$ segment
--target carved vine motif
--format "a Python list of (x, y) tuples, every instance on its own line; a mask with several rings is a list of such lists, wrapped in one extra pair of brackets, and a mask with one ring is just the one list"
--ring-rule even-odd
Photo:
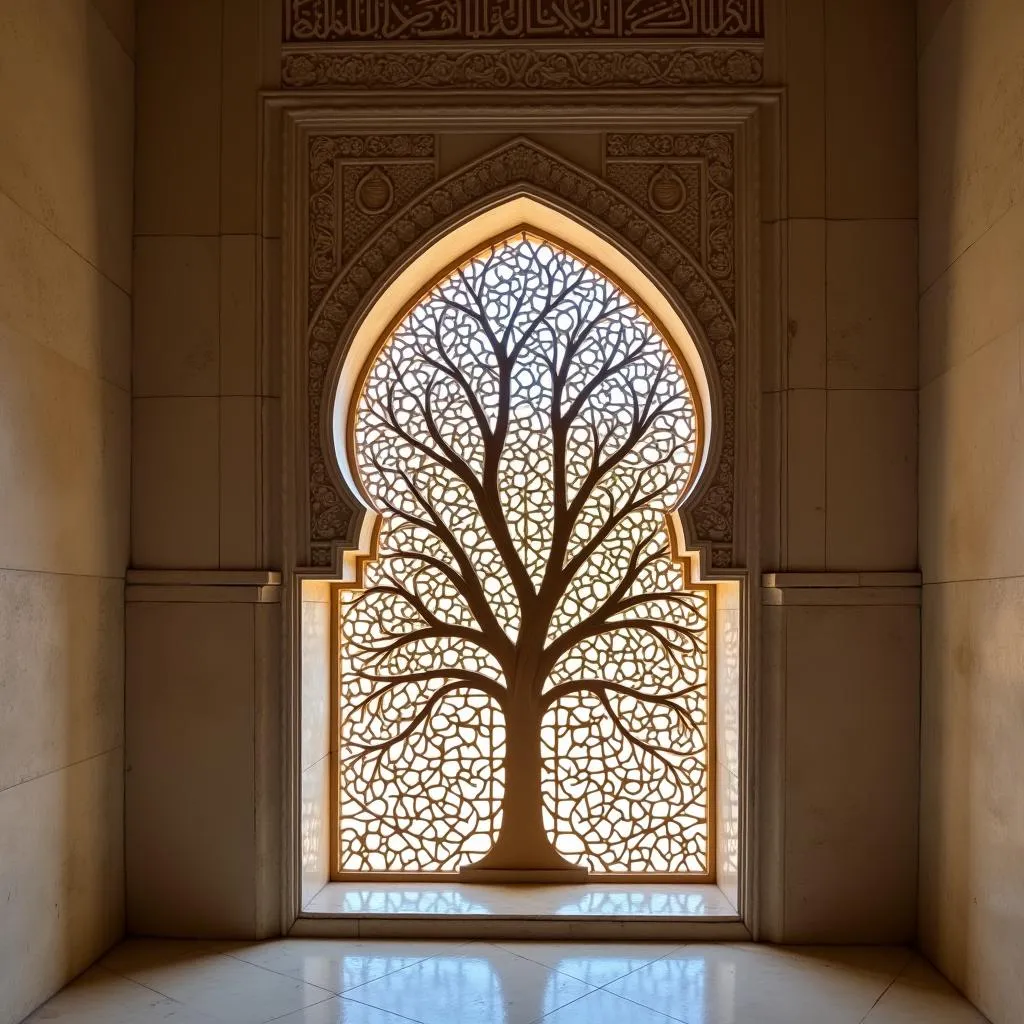
[(400, 51), (382, 50), (286, 52), (281, 81), (288, 88), (423, 89), (538, 89), (561, 90), (616, 88), (666, 88), (720, 83), (745, 84), (760, 82), (763, 72), (760, 52), (749, 49), (711, 49), (689, 48), (634, 50), (560, 50), (521, 48), (484, 49), (467, 47), (458, 49)]
[(712, 38), (759, 39), (763, 34), (763, 0), (286, 0), (285, 41), (290, 42), (336, 42), (378, 40), (487, 40), (587, 38)]
[[(732, 307), (735, 301), (735, 176), (733, 139), (726, 133), (671, 134), (667, 133), (615, 133), (606, 137), (605, 177), (660, 221), (695, 255)], [(735, 338), (709, 338), (715, 348), (716, 363), (723, 385), (722, 419), (727, 442), (722, 449), (722, 471), (731, 482), (734, 473), (735, 451), (731, 440), (735, 435)], [(731, 495), (729, 491), (730, 521), (712, 510), (727, 497), (716, 481), (704, 512), (704, 527), (712, 535), (731, 534)], [(728, 551), (716, 548), (712, 553), (712, 565), (727, 566)], [(695, 196), (687, 186), (695, 170), (699, 170), (697, 186), (701, 193)], [(682, 191), (677, 209), (673, 200)]]
[(320, 136), (313, 140), (310, 149), (309, 229), (310, 309), (318, 304), (341, 264), (366, 240), (387, 216), (406, 204), (436, 179), (435, 142), (433, 135), (416, 135)]
[[(641, 206), (656, 216), (697, 256), (731, 302), (735, 294), (733, 238), (735, 219), (735, 177), (732, 138), (723, 133), (693, 135), (622, 133), (608, 135), (606, 143), (606, 177)], [(681, 196), (678, 205), (672, 201), (678, 192)]]
[[(451, 219), (489, 198), (522, 191), (574, 207), (586, 216), (605, 225), (661, 273), (665, 281), (693, 313), (713, 351), (721, 398), (721, 452), (711, 482), (688, 514), (697, 542), (710, 545), (712, 566), (732, 565), (733, 509), (735, 455), (736, 323), (728, 302), (717, 282), (658, 221), (615, 189), (531, 143), (516, 140), (432, 186), (384, 224), (338, 274), (319, 305), (311, 308), (308, 359), (308, 411), (312, 560), (314, 565), (330, 565), (333, 543), (347, 537), (354, 512), (339, 493), (328, 471), (321, 426), (326, 373), (341, 340), (346, 337), (374, 286), (399, 270), (405, 254)], [(323, 136), (311, 139), (311, 149), (325, 145)], [(735, 227), (728, 227), (730, 263)]]

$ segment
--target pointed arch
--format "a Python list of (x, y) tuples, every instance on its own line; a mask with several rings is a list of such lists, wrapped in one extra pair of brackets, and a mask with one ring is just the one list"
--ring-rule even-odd
[(329, 378), (336, 382), (330, 421), (332, 463), (339, 467), (347, 488), (366, 510), (373, 510), (354, 470), (351, 442), (352, 413), (373, 353), (384, 345), (398, 325), (431, 289), (459, 266), (512, 237), (529, 234), (552, 243), (570, 253), (616, 285), (654, 325), (678, 357), (696, 404), (699, 426), (693, 472), (676, 510), (699, 488), (711, 458), (712, 443), (718, 431), (713, 386), (700, 347), (688, 322), (659, 285), (619, 248), (574, 217), (530, 195), (520, 194), (492, 205), (436, 239), (403, 268), (362, 319)]
[[(463, 231), (497, 234), (496, 227), (518, 202), (531, 205), (541, 228), (561, 219), (563, 240), (572, 245), (581, 236), (580, 252), (615, 271), (621, 262), (626, 285), (669, 325), (669, 333), (690, 351), (687, 363), (694, 373), (708, 429), (697, 481), (680, 513), (689, 546), (699, 551), (706, 570), (734, 566), (736, 437), (736, 319), (732, 304), (721, 292), (714, 276), (655, 220), (611, 186), (529, 140), (517, 138), (438, 182), (388, 221), (341, 270), (329, 288), (317, 288), (317, 303), (311, 311), (308, 340), (309, 481), (310, 565), (334, 565), (340, 551), (358, 542), (364, 509), (342, 473), (344, 446), (338, 444), (335, 396), (351, 370), (350, 352), (357, 350), (373, 321), (379, 330), (392, 298), (415, 291), (414, 280), (423, 285), (423, 268), (438, 260), (439, 252)], [(716, 244), (731, 250), (732, 222), (716, 232)], [(643, 281), (627, 280), (636, 273)]]

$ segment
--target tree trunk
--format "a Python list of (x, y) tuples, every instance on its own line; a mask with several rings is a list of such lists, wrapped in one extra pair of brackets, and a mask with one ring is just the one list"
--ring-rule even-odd
[(555, 873), (547, 879), (535, 874), (536, 880), (567, 881), (586, 879), (587, 869), (571, 863), (561, 856), (551, 842), (544, 827), (541, 794), (541, 754), (540, 737), (541, 713), (533, 696), (525, 686), (510, 690), (506, 715), (505, 789), (502, 804), (502, 821), (494, 847), (479, 861), (461, 870), (467, 878), (477, 873)]

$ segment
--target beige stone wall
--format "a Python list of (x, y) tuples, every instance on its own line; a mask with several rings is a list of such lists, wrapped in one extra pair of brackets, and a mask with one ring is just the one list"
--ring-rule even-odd
[(102, 953), (123, 932), (123, 586), (128, 554), (133, 83), (133, 16), (131, 0), (11, 0), (0, 6), (0, 275), (0, 1023), (16, 1022)]
[(1024, 273), (1024, 6), (1012, 0), (936, 0), (920, 3), (919, 62), (921, 145), (921, 544), (924, 575), (923, 772), (921, 890), (921, 941), (926, 952), (996, 1024), (1020, 1021), (1024, 1011), (1024, 671)]
[(280, 898), (279, 840), (280, 725), (279, 590), (255, 569), (280, 568), (279, 534), (269, 511), (281, 491), (270, 426), (278, 421), (279, 384), (261, 349), (264, 273), (273, 280), (279, 242), (264, 228), (260, 208), (261, 88), (278, 85), (281, 7), (278, 0), (141, 0), (136, 4), (138, 61), (133, 374), (132, 575), (127, 598), (126, 803), (127, 927), (142, 934), (255, 937), (276, 931)]
[(788, 205), (783, 219), (765, 224), (766, 277), (771, 284), (777, 275), (786, 306), (788, 347), (765, 355), (763, 374), (766, 451), (780, 423), (779, 464), (765, 464), (764, 564), (784, 570), (889, 571), (917, 568), (916, 496), (917, 340), (914, 282), (917, 239), (916, 130), (914, 69), (915, 16), (911, 0), (789, 0), (770, 10), (768, 75), (786, 87)]
[(759, 688), (763, 761), (759, 787), (762, 926), (767, 937), (792, 941), (906, 941), (916, 926), (918, 598), (904, 572), (917, 569), (917, 330), (914, 294), (917, 224), (914, 3), (910, 0), (789, 0), (768, 6), (768, 77), (786, 87), (786, 211), (763, 226), (765, 282), (781, 296), (786, 346), (764, 353), (762, 409), (762, 568), (784, 572), (763, 592), (762, 669)]
[[(916, 923), (918, 594), (906, 571), (917, 568), (917, 410), (915, 25), (913, 0), (769, 0), (766, 85), (785, 87), (787, 193), (782, 208), (762, 211), (763, 292), (770, 315), (779, 315), (789, 344), (763, 352), (761, 408), (761, 569), (805, 574), (764, 587), (763, 669), (755, 684), (760, 750), (758, 846), (748, 851), (762, 883), (760, 936), (801, 941), (905, 941)], [(278, 371), (260, 343), (279, 283), (278, 203), (260, 211), (259, 87), (277, 86), (280, 0), (143, 0), (139, 5), (139, 52), (132, 557), (139, 569), (190, 571), (191, 585), (170, 574), (131, 587), (128, 608), (128, 920), (131, 930), (168, 934), (265, 934), (278, 926), (280, 809), (272, 788), (280, 765), (271, 747), (285, 669), (260, 660), (280, 626), (268, 587), (237, 572), (284, 569), (280, 539), (293, 525), (274, 521), (283, 483), (274, 470), (275, 425), (280, 423)], [(300, 801), (314, 805), (325, 778), (322, 750), (303, 750)], [(322, 822), (308, 818), (303, 850), (322, 844)], [(315, 887), (324, 866), (311, 856), (304, 881)], [(305, 629), (297, 608), (292, 633)], [(554, 135), (553, 147), (578, 146)], [(321, 612), (308, 600), (300, 613)]]

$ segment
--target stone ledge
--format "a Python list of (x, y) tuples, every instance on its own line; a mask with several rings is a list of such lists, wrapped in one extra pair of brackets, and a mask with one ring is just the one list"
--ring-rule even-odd
[(282, 573), (266, 570), (230, 570), (184, 569), (165, 570), (153, 569), (128, 569), (126, 576), (126, 584), (132, 585), (175, 586), (273, 586), (280, 585), (282, 581)]
[(762, 589), (762, 605), (770, 606), (919, 606), (921, 602), (921, 589), (916, 587), (905, 588), (897, 587), (841, 587), (823, 588)]
[(773, 606), (918, 606), (921, 602), (921, 574), (917, 572), (782, 572), (762, 574), (762, 605)]
[(892, 572), (784, 572), (766, 573), (762, 575), (762, 587), (770, 589), (813, 588), (894, 588), (921, 587), (923, 575), (919, 572), (896, 571)]
[(273, 604), (281, 601), (281, 573), (262, 570), (129, 570), (126, 576), (125, 600), (129, 603), (155, 602), (168, 603), (218, 603)]

